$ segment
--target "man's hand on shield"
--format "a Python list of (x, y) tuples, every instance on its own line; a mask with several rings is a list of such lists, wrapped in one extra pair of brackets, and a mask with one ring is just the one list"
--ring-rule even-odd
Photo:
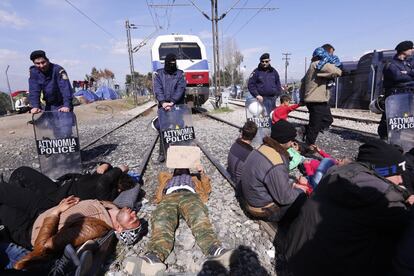
[(261, 103), (263, 103), (263, 97), (259, 95), (255, 98)]
[(173, 102), (164, 102), (162, 105), (163, 108), (167, 111), (169, 111), (174, 104)]
[(70, 109), (67, 107), (62, 107), (57, 110), (60, 112), (70, 112)]
[(39, 112), (43, 111), (39, 108), (32, 108), (30, 111), (31, 114), (41, 113)]

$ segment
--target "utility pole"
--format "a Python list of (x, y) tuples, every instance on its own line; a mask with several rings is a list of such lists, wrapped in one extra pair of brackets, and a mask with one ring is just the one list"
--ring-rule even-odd
[(14, 107), (14, 105), (12, 97), (10, 84), (8, 76), (8, 71), (10, 67), (10, 65), (7, 65), (7, 67), (5, 71), (6, 77), (9, 93), (11, 104), (11, 110), (15, 110)]
[(137, 105), (137, 99), (135, 82), (134, 73), (134, 67), (133, 54), (131, 38), (130, 29), (134, 29), (138, 28), (133, 24), (130, 24), (128, 19), (125, 23), (127, 38), (127, 43), (129, 59), (130, 68), (131, 78), (131, 83), (130, 87), (131, 87), (134, 98), (135, 105), (136, 103)]
[(290, 53), (283, 53), (281, 54), (285, 56), (281, 59), (284, 60), (285, 60), (285, 85), (287, 85), (287, 70), (289, 63), (290, 58), (288, 57), (292, 54)]
[(304, 69), (306, 75), (307, 69), (307, 57), (305, 57), (305, 68)]

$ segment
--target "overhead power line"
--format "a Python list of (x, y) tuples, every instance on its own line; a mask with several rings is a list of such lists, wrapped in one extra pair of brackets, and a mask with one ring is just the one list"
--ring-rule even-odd
[(65, 0), (66, 2), (76, 10), (90, 21), (100, 29), (108, 35), (115, 39), (117, 38), (111, 33), (104, 28), (95, 21), (81, 10), (68, 0)]
[(248, 21), (239, 28), (233, 35), (234, 36), (235, 36), (246, 26), (255, 18), (253, 17), (256, 17), (264, 8), (265, 10), (266, 6), (273, 0), (270, 0), (266, 2), (252, 17), (248, 19)]

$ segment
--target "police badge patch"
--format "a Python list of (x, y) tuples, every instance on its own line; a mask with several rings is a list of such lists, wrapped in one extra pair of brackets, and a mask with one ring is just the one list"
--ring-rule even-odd
[(59, 73), (62, 79), (64, 80), (68, 80), (68, 76), (65, 70), (63, 69), (59, 71)]

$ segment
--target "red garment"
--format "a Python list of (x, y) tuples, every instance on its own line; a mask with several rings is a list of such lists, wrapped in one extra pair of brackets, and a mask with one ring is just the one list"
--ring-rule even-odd
[(272, 124), (275, 124), (277, 121), (282, 120), (287, 120), (288, 114), (292, 111), (293, 111), (299, 107), (299, 104), (294, 104), (292, 105), (288, 106), (282, 105), (280, 105), (273, 110), (272, 120)]
[[(311, 176), (315, 174), (316, 171), (320, 164), (320, 160), (316, 159), (311, 159), (310, 162), (305, 162), (303, 163), (307, 176)], [(322, 150), (319, 150), (318, 153), (324, 158), (329, 158), (334, 160), (336, 165), (337, 161), (334, 159), (327, 153)]]

